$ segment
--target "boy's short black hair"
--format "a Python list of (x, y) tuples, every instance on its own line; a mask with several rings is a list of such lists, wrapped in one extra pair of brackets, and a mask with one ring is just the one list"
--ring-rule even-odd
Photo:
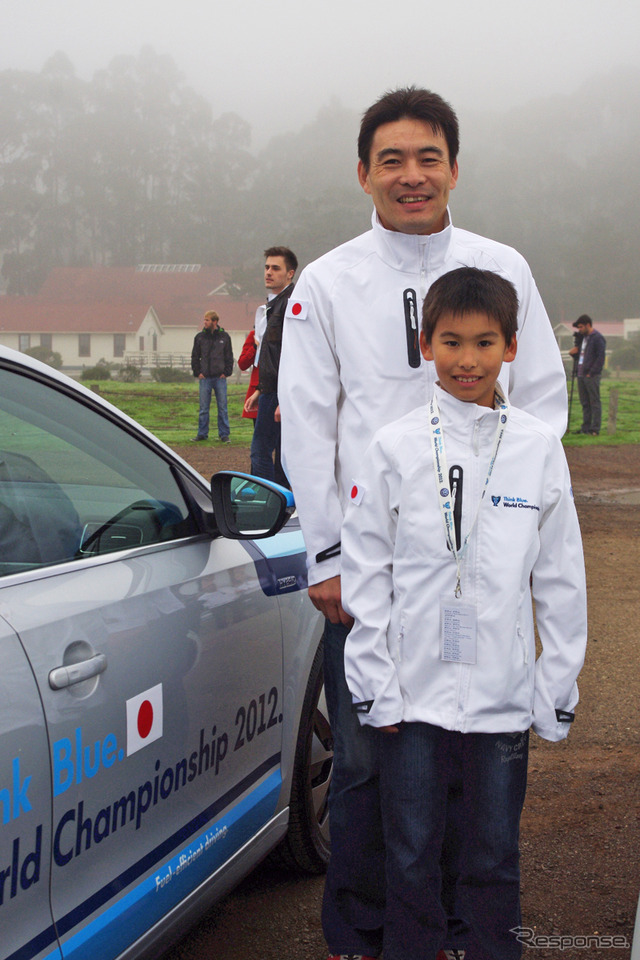
[(422, 330), (427, 343), (431, 342), (437, 322), (444, 314), (459, 317), (472, 312), (483, 313), (498, 322), (507, 344), (511, 342), (517, 331), (518, 296), (512, 283), (494, 272), (473, 267), (462, 267), (449, 272), (437, 279), (431, 286), (423, 303), (422, 316)]

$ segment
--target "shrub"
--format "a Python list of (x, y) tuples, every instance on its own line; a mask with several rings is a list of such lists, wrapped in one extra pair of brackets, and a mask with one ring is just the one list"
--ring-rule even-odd
[(106, 362), (102, 361), (92, 367), (88, 367), (83, 370), (79, 378), (84, 381), (87, 380), (102, 381), (111, 379), (111, 370), (109, 366)]
[(49, 365), (58, 370), (62, 368), (62, 357), (60, 353), (43, 346), (35, 346), (25, 350), (25, 354)]
[(126, 364), (121, 366), (118, 372), (118, 380), (129, 383), (133, 382), (137, 382), (140, 380), (142, 371), (140, 367), (134, 364)]
[(151, 372), (151, 376), (155, 381), (163, 383), (184, 383), (189, 382), (193, 379), (192, 374), (188, 371), (180, 368), (168, 367), (154, 367)]
[(634, 339), (623, 343), (614, 348), (611, 352), (609, 363), (610, 368), (624, 370), (635, 370), (640, 369), (640, 341)]

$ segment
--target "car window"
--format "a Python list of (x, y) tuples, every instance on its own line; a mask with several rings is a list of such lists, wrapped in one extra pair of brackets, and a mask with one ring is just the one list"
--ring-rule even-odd
[(0, 369), (0, 577), (22, 570), (123, 549), (174, 540), (197, 532), (197, 528), (168, 463), (139, 439), (90, 406), (46, 382), (11, 370)]

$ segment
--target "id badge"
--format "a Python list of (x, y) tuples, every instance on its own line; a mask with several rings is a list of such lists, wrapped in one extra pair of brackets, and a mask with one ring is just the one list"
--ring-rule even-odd
[(447, 597), (440, 597), (440, 656), (443, 661), (476, 664), (477, 638), (477, 618), (475, 605), (467, 603)]

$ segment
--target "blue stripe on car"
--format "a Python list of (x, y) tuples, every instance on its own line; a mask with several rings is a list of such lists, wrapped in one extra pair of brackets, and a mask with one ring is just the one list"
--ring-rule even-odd
[[(144, 857), (56, 922), (65, 958), (86, 958), (86, 946), (90, 943), (92, 960), (117, 956), (217, 869), (245, 843), (274, 815), (282, 784), (280, 765), (281, 757), (280, 752), (265, 761), (253, 772)], [(5, 960), (29, 960), (55, 941), (55, 929), (47, 928)], [(113, 900), (150, 870), (154, 872), (65, 941), (63, 936), (78, 927), (92, 914)], [(223, 810), (266, 774), (270, 774), (246, 796), (220, 817)], [(60, 960), (57, 945), (45, 960)], [(156, 879), (168, 876), (169, 867), (173, 878), (162, 886)], [(179, 871), (182, 856), (188, 861)], [(203, 844), (202, 853), (194, 855)]]

